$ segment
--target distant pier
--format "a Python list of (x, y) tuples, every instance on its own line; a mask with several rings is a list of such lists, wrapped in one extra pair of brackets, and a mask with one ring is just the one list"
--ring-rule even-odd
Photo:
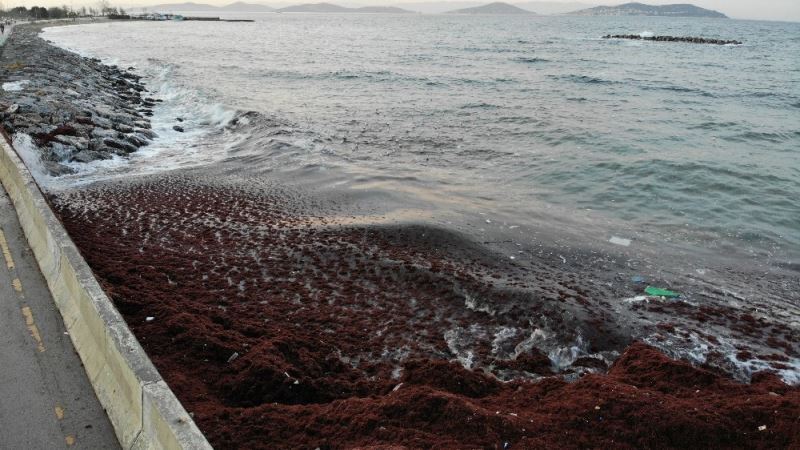
[(143, 14), (139, 15), (119, 14), (111, 14), (107, 17), (112, 20), (127, 20), (150, 21), (167, 21), (171, 20), (176, 21), (205, 21), (228, 22), (255, 22), (251, 19), (222, 19), (219, 17), (189, 17), (173, 14)]

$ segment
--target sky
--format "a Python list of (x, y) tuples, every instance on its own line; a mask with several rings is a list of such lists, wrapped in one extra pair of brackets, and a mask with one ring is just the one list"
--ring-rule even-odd
[[(800, 0), (638, 0), (643, 3), (654, 4), (689, 3), (702, 7), (720, 11), (734, 18), (768, 20), (800, 21)], [(97, 1), (87, 0), (0, 0), (6, 8), (17, 6), (58, 6), (66, 4), (75, 7), (94, 5)], [(126, 7), (170, 3), (181, 3), (185, 1), (218, 5), (222, 5), (232, 3), (237, 0), (109, 0), (112, 5)], [(351, 0), (338, 2), (349, 4), (356, 3), (374, 5), (399, 5), (424, 1), (436, 1), (434, 0)], [(242, 0), (249, 3), (259, 3), (283, 6), (287, 4), (314, 3), (324, 1), (337, 4), (337, 0), (277, 0), (273, 1), (265, 0)], [(624, 3), (630, 0), (549, 0), (573, 3), (577, 1), (593, 5), (612, 5)], [(531, 0), (504, 0), (510, 3), (523, 3)], [(486, 4), (496, 0), (485, 0)]]

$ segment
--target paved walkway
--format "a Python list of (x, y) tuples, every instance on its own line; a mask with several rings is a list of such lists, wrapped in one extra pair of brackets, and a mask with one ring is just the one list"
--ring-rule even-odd
[(30, 450), (68, 448), (101, 449), (120, 449), (109, 421), (95, 395), (80, 361), (65, 330), (63, 322), (20, 227), (14, 208), (4, 190), (0, 185), (0, 281), (0, 449), (21, 449)]

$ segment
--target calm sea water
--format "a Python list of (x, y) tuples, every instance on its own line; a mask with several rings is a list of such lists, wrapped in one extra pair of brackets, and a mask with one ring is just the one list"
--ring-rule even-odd
[[(796, 257), (800, 248), (800, 24), (696, 19), (479, 16), (262, 14), (252, 23), (177, 22), (96, 24), (48, 29), (44, 36), (65, 47), (136, 69), (147, 75), (155, 94), (167, 100), (155, 118), (162, 138), (138, 165), (130, 163), (116, 171), (223, 162), (236, 169), (327, 180), (328, 185), (361, 192), (373, 189), (390, 193), (395, 202), (497, 214), (521, 224), (549, 217), (577, 218), (630, 237), (639, 233), (682, 240), (709, 248), (749, 248)], [(600, 35), (642, 32), (743, 40), (742, 47), (604, 40)], [(185, 118), (186, 135), (171, 131), (175, 116)], [(233, 117), (244, 117), (234, 126), (226, 126)]]

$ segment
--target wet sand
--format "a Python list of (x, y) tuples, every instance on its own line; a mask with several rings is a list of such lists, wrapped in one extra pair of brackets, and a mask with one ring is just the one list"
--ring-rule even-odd
[[(635, 340), (636, 328), (614, 312), (609, 298), (622, 294), (573, 272), (554, 269), (545, 262), (509, 260), (455, 232), (420, 224), (364, 225), (334, 223), (326, 203), (278, 184), (253, 188), (244, 183), (186, 172), (107, 182), (58, 193), (50, 199), (69, 232), (154, 363), (216, 448), (567, 448), (600, 447), (791, 448), (800, 446), (800, 388), (787, 386), (775, 374), (757, 373), (750, 384), (740, 384), (718, 366), (694, 367)], [(702, 314), (701, 321), (765, 334), (763, 320), (741, 318), (727, 310), (699, 310), (679, 302), (653, 302), (632, 304), (632, 314), (683, 317)], [(775, 365), (794, 353), (790, 329), (774, 325)], [(669, 322), (654, 320), (664, 339), (679, 333)], [(628, 286), (630, 296), (642, 287)]]

